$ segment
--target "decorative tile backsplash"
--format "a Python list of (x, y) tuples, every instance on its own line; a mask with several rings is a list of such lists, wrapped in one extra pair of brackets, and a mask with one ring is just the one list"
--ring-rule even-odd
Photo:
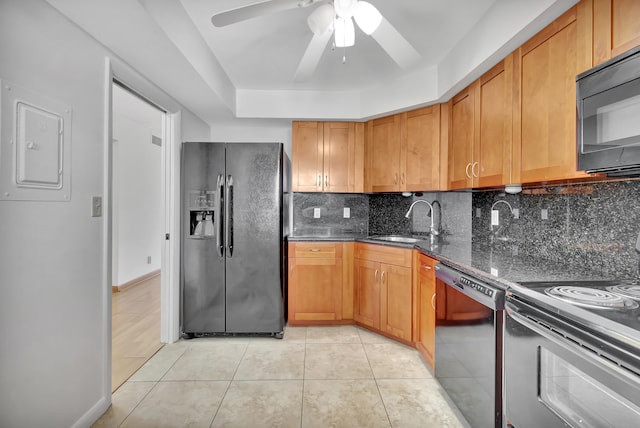
[[(539, 194), (526, 193), (511, 195), (499, 192), (485, 192), (473, 193), (473, 242), (491, 243), (492, 240), (511, 244), (519, 254), (531, 255), (590, 269), (599, 270), (606, 274), (622, 277), (637, 277), (639, 256), (634, 249), (640, 231), (640, 181), (623, 181), (595, 184), (586, 184), (548, 188)], [(491, 206), (498, 212), (498, 226), (491, 226)], [(514, 218), (507, 204), (497, 201), (505, 201), (516, 211), (519, 218)]]
[[(608, 183), (585, 184), (529, 190), (515, 196), (497, 191), (471, 192), (432, 192), (404, 197), (399, 194), (351, 194), (295, 193), (293, 198), (294, 210), (294, 235), (301, 236), (407, 234), (427, 232), (430, 226), (429, 207), (425, 204), (416, 204), (409, 219), (404, 217), (412, 202), (419, 199), (440, 202), (444, 239), (473, 240), (474, 244), (493, 244), (510, 245), (517, 254), (532, 255), (575, 266), (599, 270), (604, 274), (619, 277), (640, 277), (638, 270), (640, 255), (635, 252), (635, 244), (640, 232), (640, 180), (631, 180)], [(491, 226), (492, 208), (498, 224)], [(344, 207), (349, 207), (350, 218), (344, 218)]]
[[(336, 236), (353, 235), (364, 236), (368, 235), (369, 209), (368, 195), (356, 194), (312, 193), (293, 193), (293, 236)], [(349, 210), (345, 215), (345, 208)]]

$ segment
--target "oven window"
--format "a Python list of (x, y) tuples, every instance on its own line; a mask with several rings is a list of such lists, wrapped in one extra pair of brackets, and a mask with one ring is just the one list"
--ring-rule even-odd
[(572, 426), (589, 427), (597, 428), (602, 427), (609, 428), (638, 426), (640, 419), (640, 407), (626, 399), (570, 363), (547, 349), (540, 347), (540, 365), (539, 388), (541, 401), (564, 419)]
[(640, 144), (640, 121), (636, 118), (640, 117), (640, 79), (637, 79), (584, 99), (583, 104), (583, 130), (582, 153), (595, 152)]

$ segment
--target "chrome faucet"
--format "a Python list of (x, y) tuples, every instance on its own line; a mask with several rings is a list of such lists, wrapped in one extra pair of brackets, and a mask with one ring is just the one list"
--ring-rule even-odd
[[(425, 200), (417, 200), (413, 202), (405, 215), (405, 218), (409, 218), (410, 215), (414, 206), (419, 203), (424, 203), (428, 205), (430, 209), (429, 213), (431, 218), (430, 221), (430, 234), (433, 236), (439, 235), (440, 231), (435, 227), (434, 222), (434, 209), (432, 204)], [(438, 202), (438, 205), (440, 205), (438, 201), (433, 201), (434, 203)]]

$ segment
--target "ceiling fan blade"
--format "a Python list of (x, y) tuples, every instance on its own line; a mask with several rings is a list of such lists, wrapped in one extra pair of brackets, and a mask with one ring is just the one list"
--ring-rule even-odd
[(401, 68), (406, 69), (420, 60), (421, 56), (413, 46), (383, 17), (382, 18), (380, 25), (371, 35), (371, 36)]
[(326, 31), (320, 34), (314, 34), (299, 64), (294, 77), (294, 81), (299, 82), (308, 80), (315, 71), (328, 43), (332, 36), (332, 31)]
[(309, 6), (324, 0), (271, 0), (261, 2), (215, 14), (211, 19), (213, 25), (217, 27), (222, 27), (239, 22), (253, 18), (286, 10)]

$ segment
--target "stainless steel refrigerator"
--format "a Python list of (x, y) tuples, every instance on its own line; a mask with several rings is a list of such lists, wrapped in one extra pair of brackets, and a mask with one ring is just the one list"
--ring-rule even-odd
[(283, 334), (286, 280), (286, 238), (288, 231), (290, 164), (281, 143), (228, 143), (185, 142), (182, 146), (182, 186), (181, 321), (183, 337), (223, 334), (265, 334), (281, 338)]

